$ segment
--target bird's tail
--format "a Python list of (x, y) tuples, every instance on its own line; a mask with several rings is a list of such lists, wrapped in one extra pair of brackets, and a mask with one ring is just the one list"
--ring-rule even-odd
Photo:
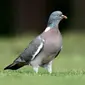
[(12, 70), (16, 70), (20, 68), (25, 65), (27, 65), (24, 63), (26, 63), (24, 59), (20, 57), (19, 57), (15, 59), (13, 63), (4, 68), (4, 70), (11, 69)]
[(17, 62), (13, 63), (4, 68), (4, 70), (11, 69), (12, 70), (16, 70), (20, 68), (25, 65), (24, 62), (18, 62), (16, 63)]

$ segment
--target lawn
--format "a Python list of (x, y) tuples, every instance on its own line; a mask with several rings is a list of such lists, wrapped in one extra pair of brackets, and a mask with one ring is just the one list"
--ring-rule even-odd
[(58, 57), (54, 60), (53, 65), (53, 73), (51, 74), (48, 73), (45, 69), (41, 68), (40, 67), (39, 72), (38, 74), (34, 73), (32, 68), (30, 66), (26, 66), (16, 71), (3, 71), (3, 68), (12, 62), (23, 50), (35, 36), (28, 35), (24, 35), (15, 37), (0, 37), (0, 85), (85, 85), (85, 45), (85, 34), (73, 33), (67, 33), (63, 34), (63, 48), (61, 52)]

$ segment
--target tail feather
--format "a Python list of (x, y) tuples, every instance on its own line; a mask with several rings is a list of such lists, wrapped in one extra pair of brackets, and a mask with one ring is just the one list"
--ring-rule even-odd
[(23, 62), (19, 62), (17, 63), (13, 63), (4, 68), (4, 70), (11, 69), (12, 70), (16, 70), (20, 68), (26, 64)]

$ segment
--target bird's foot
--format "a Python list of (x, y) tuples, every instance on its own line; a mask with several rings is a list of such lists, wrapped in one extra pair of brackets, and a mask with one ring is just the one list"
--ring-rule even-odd
[(50, 62), (46, 65), (44, 67), (51, 75), (52, 71), (52, 61)]
[(38, 73), (38, 70), (39, 66), (35, 67), (33, 67), (33, 70), (36, 72), (34, 73)]

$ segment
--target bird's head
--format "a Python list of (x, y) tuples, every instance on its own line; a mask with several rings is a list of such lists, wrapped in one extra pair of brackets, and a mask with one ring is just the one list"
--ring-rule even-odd
[(55, 11), (53, 12), (52, 12), (49, 18), (48, 22), (48, 26), (53, 27), (54, 27), (59, 24), (59, 22), (63, 19), (67, 19), (67, 16), (63, 15), (64, 14), (60, 11)]

